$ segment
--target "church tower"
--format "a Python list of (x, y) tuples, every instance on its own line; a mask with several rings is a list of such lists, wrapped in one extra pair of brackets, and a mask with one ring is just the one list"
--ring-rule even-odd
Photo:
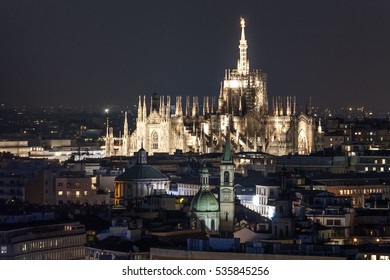
[(286, 174), (285, 172), (286, 170), (283, 166), (281, 177), (281, 187), (278, 199), (276, 199), (275, 204), (275, 214), (272, 220), (272, 237), (275, 239), (291, 239), (295, 237), (296, 226), (295, 223), (295, 219), (292, 213), (292, 201), (289, 196), (290, 193), (286, 185)]
[(220, 231), (222, 236), (226, 236), (228, 237), (233, 235), (234, 217), (235, 204), (234, 181), (234, 167), (230, 144), (230, 136), (226, 142), (220, 165), (220, 190), (219, 194), (220, 204)]
[(195, 227), (201, 229), (206, 232), (210, 234), (217, 234), (219, 231), (219, 221), (220, 217), (219, 206), (218, 202), (214, 195), (210, 192), (209, 187), (209, 172), (205, 165), (201, 171), (200, 177), (201, 181), (201, 188), (194, 197), (191, 203), (190, 212), (194, 215), (195, 219)]

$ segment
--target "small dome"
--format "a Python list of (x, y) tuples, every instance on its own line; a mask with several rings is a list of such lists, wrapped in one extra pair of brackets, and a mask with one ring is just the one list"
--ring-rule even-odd
[(194, 197), (192, 200), (191, 205), (191, 211), (194, 212), (214, 212), (219, 211), (219, 204), (216, 198), (215, 197), (209, 190), (205, 189), (201, 189)]

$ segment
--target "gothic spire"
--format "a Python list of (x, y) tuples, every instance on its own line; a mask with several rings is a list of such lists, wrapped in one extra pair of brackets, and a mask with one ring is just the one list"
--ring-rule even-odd
[(144, 95), (143, 103), (142, 112), (142, 121), (145, 121), (147, 116), (146, 101), (146, 96)]
[(241, 18), (240, 22), (241, 26), (241, 37), (239, 47), (240, 53), (240, 57), (238, 61), (238, 63), (237, 70), (240, 75), (248, 75), (249, 73), (249, 61), (247, 58), (247, 49), (248, 47), (247, 42), (245, 38), (245, 22), (244, 18)]
[(141, 95), (139, 95), (138, 110), (138, 121), (141, 121), (142, 119), (142, 108)]
[(128, 127), (127, 112), (128, 111), (125, 111), (124, 118), (124, 129), (123, 133), (125, 137), (126, 134), (127, 136), (129, 131)]

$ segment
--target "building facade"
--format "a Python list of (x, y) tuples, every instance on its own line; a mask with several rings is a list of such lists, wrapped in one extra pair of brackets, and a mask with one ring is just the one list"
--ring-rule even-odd
[(0, 231), (0, 242), (1, 246), (0, 255), (0, 260), (72, 260), (85, 258), (85, 244), (86, 240), (85, 233), (85, 226), (77, 222), (73, 222), (59, 223), (52, 222), (44, 225), (30, 225), (23, 227), (18, 226), (6, 225)]
[(241, 18), (241, 37), (239, 45), (239, 57), (236, 69), (226, 69), (224, 79), (221, 83), (219, 96), (203, 97), (203, 106), (199, 106), (199, 100), (197, 96), (192, 97), (192, 105), (189, 95), (185, 100), (183, 111), (183, 96), (177, 96), (175, 106), (172, 106), (170, 96), (159, 96), (155, 93), (148, 104), (145, 96), (139, 96), (138, 111), (135, 130), (130, 133), (126, 112), (125, 115), (124, 128), (119, 141), (115, 141), (114, 133), (112, 128), (107, 128), (105, 151), (105, 156), (120, 155), (132, 155), (143, 146), (150, 154), (159, 153), (167, 153), (172, 154), (177, 150), (184, 152), (195, 152), (204, 153), (221, 152), (228, 138), (230, 138), (233, 152), (264, 152), (276, 155), (283, 155), (291, 153), (300, 154), (308, 154), (322, 147), (322, 131), (309, 109), (305, 113), (296, 111), (296, 97), (274, 97), (270, 107), (267, 91), (267, 74), (258, 69), (249, 69), (249, 60), (247, 56), (248, 45), (245, 36), (245, 20)]
[(92, 179), (90, 176), (86, 176), (84, 172), (70, 171), (68, 172), (64, 172), (58, 175), (55, 179), (55, 204), (59, 205), (63, 203), (88, 204), (105, 204), (109, 203), (109, 194), (98, 194), (96, 187), (92, 183)]

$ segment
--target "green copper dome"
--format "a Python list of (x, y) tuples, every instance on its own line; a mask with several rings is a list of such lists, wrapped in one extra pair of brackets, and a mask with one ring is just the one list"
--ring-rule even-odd
[(217, 200), (213, 194), (208, 190), (204, 189), (202, 189), (198, 191), (198, 192), (194, 197), (191, 203), (191, 211), (194, 212), (214, 212), (219, 211), (219, 204)]

